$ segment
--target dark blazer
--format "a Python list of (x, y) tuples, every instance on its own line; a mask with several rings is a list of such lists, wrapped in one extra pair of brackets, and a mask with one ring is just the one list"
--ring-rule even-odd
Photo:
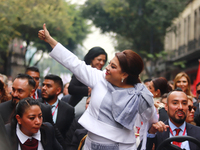
[(71, 96), (70, 94), (66, 95), (61, 98), (61, 101), (63, 101), (67, 103), (69, 103)]
[[(86, 134), (87, 136), (87, 132), (89, 132), (85, 129), (77, 129), (74, 134), (72, 140), (71, 144), (70, 145), (70, 150), (77, 150), (81, 141)], [(84, 145), (83, 143), (82, 147)]]
[(62, 101), (59, 101), (58, 108), (58, 112), (57, 116), (56, 123), (55, 123), (61, 133), (64, 138), (65, 138), (65, 135), (68, 130), (70, 127), (71, 123), (72, 123), (75, 116), (74, 109), (73, 107), (66, 103)]
[[(12, 104), (12, 100), (10, 100), (5, 102), (4, 102), (0, 104), (0, 115), (1, 115), (3, 120), (5, 124), (10, 123), (13, 113), (14, 115), (15, 105)], [(43, 116), (43, 122), (48, 122), (52, 123), (53, 122), (52, 119), (51, 110), (50, 106), (45, 105), (41, 103), (41, 108)]]
[[(155, 138), (147, 138), (147, 144), (146, 148), (148, 148), (145, 150), (152, 150), (153, 143), (155, 143), (155, 150), (161, 142), (168, 138), (169, 138), (169, 132), (170, 134), (169, 127), (166, 132), (157, 132), (157, 133)], [(186, 127), (187, 135), (190, 136), (191, 136), (197, 139), (198, 140), (200, 140), (200, 134), (196, 134), (199, 133), (200, 133), (200, 127), (198, 127), (188, 123), (186, 123)], [(197, 145), (189, 141), (190, 150), (199, 150), (199, 149)], [(168, 121), (166, 121), (165, 124), (168, 125), (169, 125)]]
[(66, 134), (65, 139), (65, 140), (69, 146), (71, 144), (73, 136), (74, 136), (76, 130), (79, 129), (85, 129), (78, 123), (78, 119), (80, 118), (74, 118), (74, 119), (69, 129)]
[(73, 75), (68, 88), (68, 91), (71, 96), (70, 101), (69, 99), (69, 104), (74, 107), (75, 106), (79, 103), (84, 96), (88, 96), (88, 87), (78, 80), (75, 76), (76, 75)]
[(200, 126), (200, 117), (199, 104), (198, 102), (194, 102), (193, 105), (197, 107), (197, 108), (194, 114), (194, 120), (197, 126)]
[[(40, 130), (41, 132), (41, 142), (44, 149), (45, 150), (63, 150), (63, 149), (56, 139), (55, 137), (54, 128), (50, 123), (43, 123), (43, 125), (42, 125)], [(11, 124), (6, 124), (8, 125), (5, 125), (6, 130), (8, 134), (10, 141), (12, 144), (12, 146), (13, 150), (17, 150), (18, 148), (18, 143), (19, 143), (16, 133), (16, 126), (13, 130), (11, 127)]]
[[(64, 139), (65, 137), (65, 135), (68, 130), (70, 126), (73, 121), (75, 115), (74, 112), (74, 108), (68, 104), (64, 102), (59, 100), (58, 106), (58, 110), (56, 122), (55, 124), (58, 129), (62, 135), (63, 137)], [(44, 103), (45, 102), (41, 99), (38, 99), (39, 101)]]
[(42, 98), (42, 96), (41, 89), (35, 89), (37, 90), (38, 98)]
[(4, 102), (0, 104), (0, 115), (1, 115), (4, 122), (4, 124), (6, 124), (10, 122), (11, 121), (11, 117), (13, 116), (11, 116), (14, 112), (15, 106), (16, 105), (12, 104), (12, 100), (11, 100)]
[(195, 111), (194, 116), (195, 118), (198, 114), (199, 116), (200, 111), (199, 110), (199, 103), (198, 102), (194, 102), (193, 105), (197, 107), (196, 111)]
[(164, 109), (166, 108), (162, 108), (160, 109), (159, 110), (159, 121), (163, 121), (164, 122), (169, 118), (166, 110)]

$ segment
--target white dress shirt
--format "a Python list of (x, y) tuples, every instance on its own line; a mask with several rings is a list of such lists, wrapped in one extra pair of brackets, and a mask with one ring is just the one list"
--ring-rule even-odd
[[(20, 124), (17, 124), (16, 129), (16, 133), (18, 138), (23, 145), (28, 139), (30, 139), (34, 138), (38, 140), (38, 150), (44, 150), (44, 149), (41, 142), (41, 134), (39, 129), (37, 133), (36, 133), (31, 137), (26, 135), (20, 130), (19, 125)], [(18, 145), (18, 150), (21, 150), (20, 143)]]

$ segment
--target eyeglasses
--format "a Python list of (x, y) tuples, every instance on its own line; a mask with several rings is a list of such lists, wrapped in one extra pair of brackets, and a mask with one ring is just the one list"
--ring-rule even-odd
[(38, 81), (39, 79), (39, 77), (33, 77), (34, 79)]
[(199, 94), (200, 94), (200, 90), (195, 91)]
[(189, 105), (188, 107), (190, 112), (192, 110), (192, 108), (195, 112), (197, 108), (198, 107), (194, 106)]

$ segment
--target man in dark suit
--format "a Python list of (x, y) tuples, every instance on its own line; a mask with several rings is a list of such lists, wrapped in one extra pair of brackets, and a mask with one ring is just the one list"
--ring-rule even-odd
[(40, 73), (38, 68), (34, 66), (30, 66), (32, 67), (28, 67), (26, 70), (25, 74), (27, 74), (31, 76), (31, 78), (32, 76), (36, 84), (35, 87), (35, 92), (32, 97), (35, 99), (37, 99), (42, 97), (41, 92), (41, 91), (42, 90), (38, 89), (39, 85)]
[(51, 108), (53, 120), (56, 126), (64, 138), (65, 138), (65, 135), (69, 128), (74, 118), (74, 108), (68, 104), (62, 101), (58, 100), (58, 96), (62, 90), (63, 86), (63, 84), (62, 80), (59, 76), (51, 74), (46, 76), (45, 76), (42, 87), (42, 99), (38, 99), (42, 102), (52, 106), (52, 108)]
[[(27, 97), (31, 97), (34, 94), (35, 82), (32, 77), (26, 74), (18, 74), (18, 75), (14, 81), (13, 80), (12, 90), (12, 94), (11, 92), (12, 98), (13, 99), (0, 104), (0, 115), (1, 115), (3, 120), (5, 124), (10, 122), (11, 116), (14, 112), (16, 104), (22, 99)], [(43, 120), (44, 122), (48, 122), (52, 123), (51, 108), (43, 104), (42, 103), (41, 107), (43, 115)]]
[[(161, 142), (167, 138), (174, 136), (178, 136), (185, 135), (191, 136), (199, 140), (200, 140), (200, 135), (195, 133), (200, 133), (200, 128), (185, 122), (186, 116), (187, 116), (188, 106), (188, 102), (187, 95), (182, 91), (174, 90), (168, 94), (166, 106), (165, 104), (169, 118), (164, 124), (162, 121), (160, 121), (152, 125), (149, 131), (147, 142), (147, 150), (152, 150), (153, 143), (155, 143), (155, 150)], [(191, 142), (185, 141), (186, 142), (178, 143), (174, 143), (172, 144), (179, 145), (179, 147), (184, 148), (187, 150), (198, 150), (199, 148), (195, 144)], [(157, 133), (157, 134), (154, 133), (158, 132)]]

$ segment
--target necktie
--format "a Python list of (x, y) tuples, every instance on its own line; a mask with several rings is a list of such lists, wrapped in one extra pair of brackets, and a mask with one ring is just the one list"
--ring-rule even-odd
[[(173, 141), (173, 144), (178, 146), (181, 147), (181, 142), (179, 142)], [(175, 128), (176, 134), (175, 136), (178, 136), (180, 131), (182, 130), (178, 128), (176, 130)]]
[(34, 92), (33, 98), (36, 99), (36, 96)]
[(32, 138), (32, 140), (29, 139), (23, 144), (20, 143), (21, 147), (22, 150), (37, 150), (38, 146), (38, 140), (37, 140), (34, 138)]

